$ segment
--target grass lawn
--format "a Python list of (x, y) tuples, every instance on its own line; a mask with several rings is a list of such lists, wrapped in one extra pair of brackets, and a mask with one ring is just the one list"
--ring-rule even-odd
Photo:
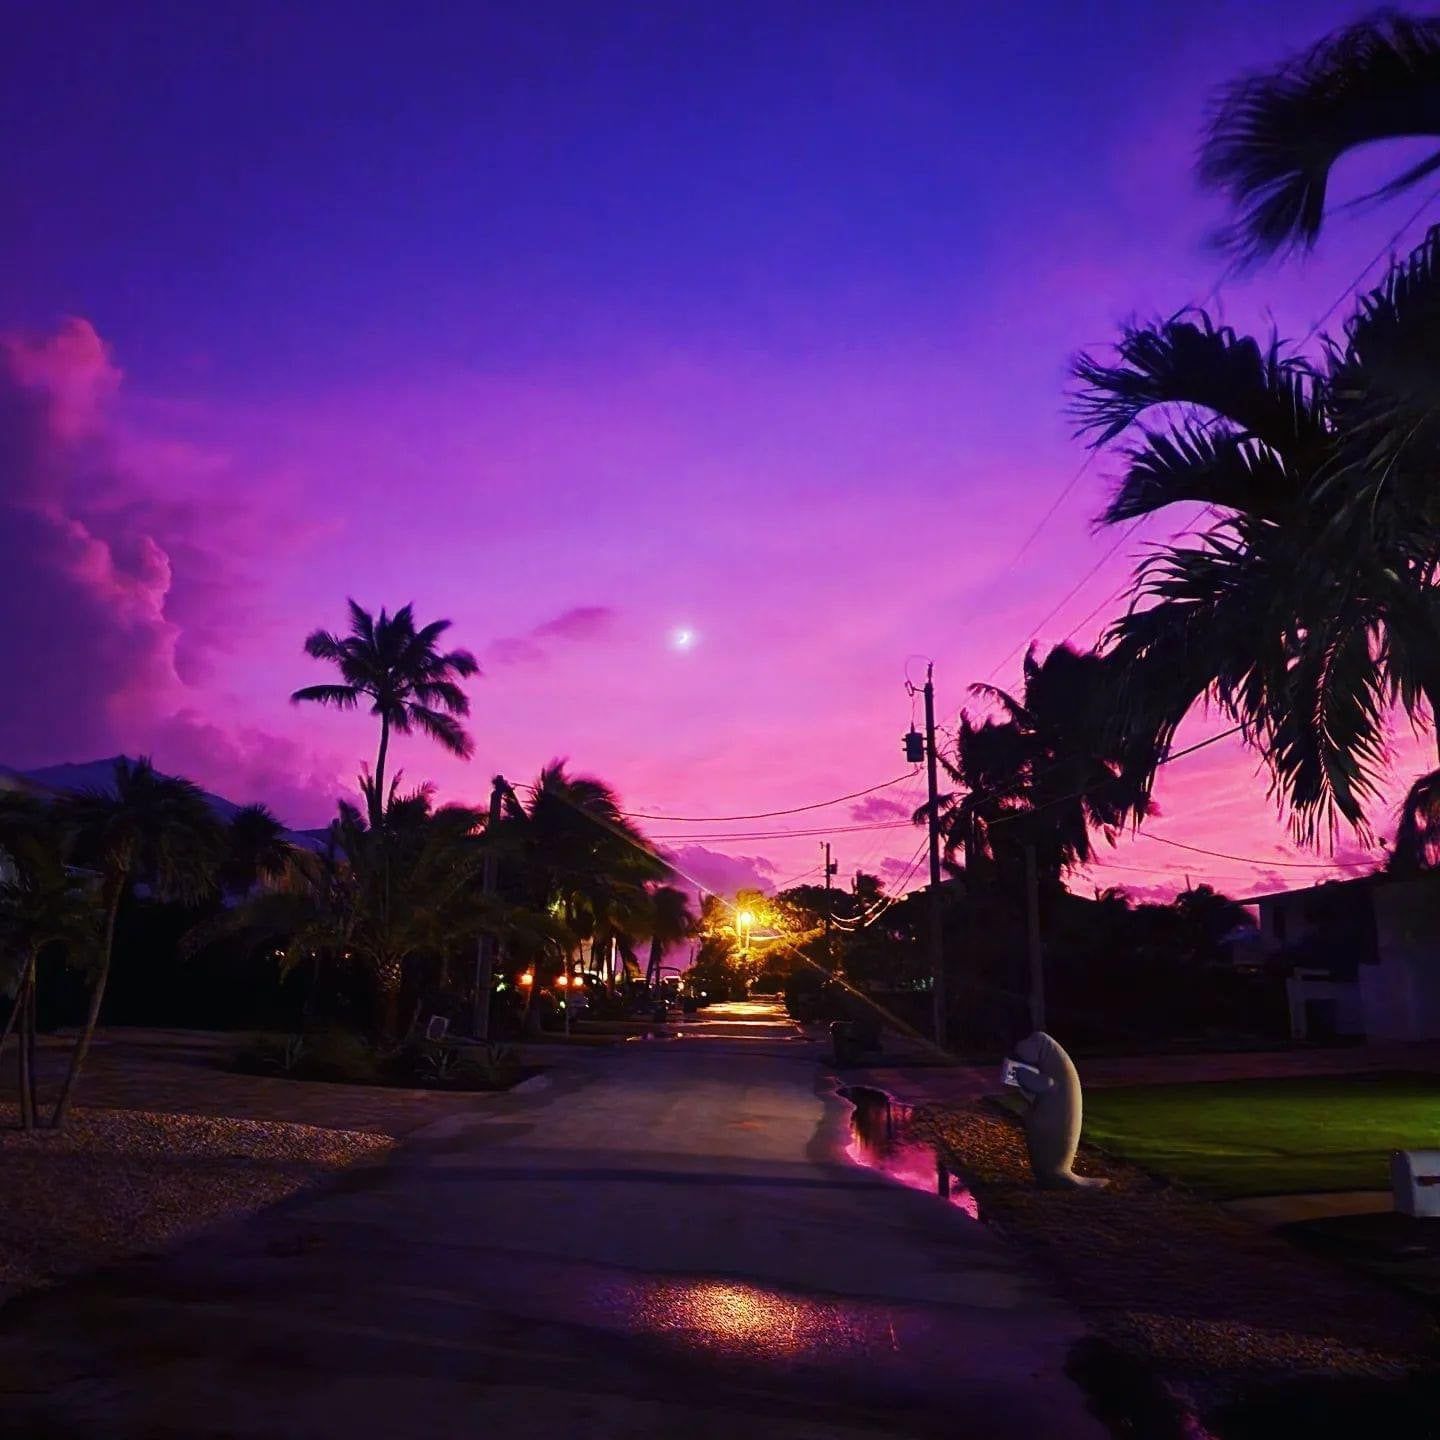
[(1108, 1152), (1217, 1198), (1318, 1191), (1389, 1188), (1389, 1153), (1395, 1149), (1440, 1148), (1440, 1076), (1393, 1074), (1376, 1076), (1336, 1076), (1098, 1088), (1085, 1093), (1085, 1138)]

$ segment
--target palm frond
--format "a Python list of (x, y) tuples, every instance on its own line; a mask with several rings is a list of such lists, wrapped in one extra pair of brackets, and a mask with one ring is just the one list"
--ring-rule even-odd
[[(1302, 55), (1272, 70), (1245, 77), (1221, 90), (1199, 158), (1201, 180), (1226, 194), (1237, 216), (1222, 240), (1242, 259), (1251, 261), (1313, 244), (1322, 227), (1328, 182), (1334, 165), (1345, 154), (1366, 143), (1405, 136), (1440, 136), (1440, 21), (1383, 12), (1330, 35)], [(1390, 193), (1414, 184), (1440, 166), (1439, 153), (1405, 172), (1385, 188)]]
[(291, 694), (291, 703), (313, 702), (349, 710), (357, 707), (362, 694), (357, 688), (346, 685), (321, 684), (301, 688)]
[(1309, 444), (1324, 433), (1323, 413), (1318, 405), (1314, 372), (1302, 357), (1283, 354), (1276, 338), (1264, 347), (1252, 338), (1215, 323), (1204, 310), (1196, 310), (1188, 317), (1123, 327), (1112, 364), (1084, 352), (1072, 363), (1072, 374), (1079, 383), (1070, 405), (1080, 430), (1096, 448), (1109, 444), (1152, 408), (1171, 405), (1225, 421), (1231, 427), (1285, 454)]

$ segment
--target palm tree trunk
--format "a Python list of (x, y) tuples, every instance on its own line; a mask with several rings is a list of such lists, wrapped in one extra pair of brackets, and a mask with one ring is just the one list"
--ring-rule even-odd
[(35, 1111), (32, 1079), (33, 1069), (31, 1062), (31, 1029), (29, 1020), (33, 975), (33, 971), (26, 979), (18, 997), (19, 1019), (18, 1025), (19, 1043), (17, 1052), (19, 1101), (21, 1126), (26, 1132), (35, 1129)]
[(376, 971), (377, 989), (377, 1020), (380, 1039), (388, 1041), (398, 1038), (396, 1032), (403, 975), (401, 961), (385, 958), (378, 962)]
[(389, 723), (388, 716), (382, 714), (381, 735), (374, 776), (374, 789), (371, 797), (370, 814), (371, 829), (378, 829), (383, 821), (385, 806), (385, 770), (387, 758), (389, 737)]
[(0, 1056), (3, 1056), (4, 1049), (12, 1032), (15, 1028), (22, 1010), (23, 1000), (26, 987), (36, 964), (37, 952), (32, 950), (27, 959), (19, 980), (14, 1001), (3, 1031), (0, 1031)]
[(31, 1099), (32, 1119), (38, 1124), (39, 1094), (36, 1073), (38, 1047), (37, 1030), (38, 1004), (38, 967), (31, 971), (28, 988), (28, 1000), (23, 1021), (26, 1030), (28, 1083)]
[(115, 882), (110, 904), (107, 911), (104, 946), (100, 971), (92, 990), (85, 1026), (72, 1052), (70, 1065), (51, 1120), (52, 1129), (62, 1129), (72, 1101), (73, 1092), (88, 1055), (100, 1014), (112, 963), (117, 917), (125, 882), (121, 879)]

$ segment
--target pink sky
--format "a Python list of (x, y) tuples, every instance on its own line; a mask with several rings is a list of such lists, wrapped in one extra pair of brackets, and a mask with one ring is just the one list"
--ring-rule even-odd
[[(471, 250), (455, 247), (458, 174), (440, 123), (468, 92), (416, 89), (400, 124), (425, 128), (429, 170), (415, 176), (367, 140), (368, 189), (343, 168), (287, 174), (283, 144), (235, 180), (247, 199), (220, 245), (219, 189), (174, 222), (194, 232), (160, 271), (128, 212), (74, 254), (39, 244), (66, 201), (110, 182), (78, 169), (106, 104), (123, 105), (122, 74), (94, 74), (94, 115), (53, 114), (55, 174), (26, 184), (29, 286), (0, 293), (0, 444), (8, 516), (0, 566), (24, 638), (6, 658), (18, 683), (0, 724), (0, 763), (29, 766), (139, 749), (236, 800), (264, 798), (294, 825), (321, 823), (374, 744), (366, 718), (290, 707), (288, 693), (325, 676), (300, 650), (308, 629), (342, 625), (344, 598), (449, 618), (486, 673), (471, 686), (476, 758), (466, 766), (417, 741), (399, 745), (407, 779), (435, 778), (446, 797), (480, 801), (495, 770), (524, 781), (555, 755), (611, 781), (636, 811), (721, 816), (799, 806), (902, 774), (899, 740), (913, 713), (903, 682), (934, 658), (942, 724), (952, 725), (973, 680), (1015, 684), (1025, 641), (1094, 640), (1155, 521), (1045, 618), (1115, 540), (1091, 529), (1114, 465), (1093, 464), (1022, 556), (1015, 552), (1083, 460), (1062, 408), (1068, 356), (1109, 338), (1126, 315), (1166, 313), (1211, 294), (1222, 265), (1202, 241), (1216, 211), (1194, 191), (1188, 161), (1208, 88), (1363, 7), (1287, 5), (1249, 25), (1238, 5), (1172, 25), (1117, 4), (1147, 64), (1121, 96), (1125, 60), (1072, 18), (1028, 19), (1001, 76), (983, 77), (963, 51), (932, 67), (926, 30), (956, 23), (923, 6), (911, 32), (855, 8), (822, 57), (754, 90), (755, 135), (687, 115), (690, 150), (650, 154), (662, 123), (621, 86), (586, 114), (626, 140), (625, 210), (580, 207), (586, 157), (555, 146), (569, 92), (561, 84), (493, 101), (521, 108), (467, 159), (487, 184)], [(1137, 837), (1075, 882), (1169, 893), (1189, 877), (1238, 893), (1302, 883), (1328, 873), (1290, 846), (1251, 757), (1227, 743), (1164, 772), (1152, 834), (1249, 858), (1221, 861)], [(744, 825), (653, 824), (706, 884), (782, 881), (819, 864), (817, 835), (705, 841), (707, 834), (833, 827), (842, 884), (857, 866), (902, 873), (920, 841), (909, 829), (849, 830), (891, 818), (875, 803)], [(1217, 303), (1234, 323), (1300, 336), (1382, 249), (1414, 202), (1337, 219), (1314, 258), (1223, 286)], [(1041, 73), (1050, 87), (982, 145), (981, 87), (1032, 86)], [(375, 119), (359, 84), (322, 142), (338, 154)], [(147, 113), (134, 118), (141, 150), (184, 145)], [(849, 116), (876, 151), (824, 149)], [(1396, 794), (1429, 750), (1397, 740)], [(818, 119), (796, 110), (790, 82), (826, 98)], [(1067, 47), (1084, 43), (1093, 82), (1062, 67)], [(663, 68), (665, 37), (649, 36), (634, 63)], [(717, 60), (716, 95), (753, 56)], [(909, 807), (922, 796), (915, 777), (881, 796)], [(254, 77), (222, 74), (217, 84), (247, 96)], [(651, 188), (662, 172), (693, 214)], [(1196, 717), (1181, 744), (1224, 726)], [(220, 182), (194, 154), (196, 186)], [(1353, 192), (1373, 161), (1343, 178)]]

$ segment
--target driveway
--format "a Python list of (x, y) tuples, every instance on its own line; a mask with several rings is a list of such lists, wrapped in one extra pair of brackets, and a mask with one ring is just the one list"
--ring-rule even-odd
[(154, 1258), (0, 1311), (0, 1435), (214, 1440), (450, 1434), (542, 1437), (801, 1437), (1102, 1435), (1062, 1368), (1081, 1326), (989, 1231), (937, 1197), (896, 1186), (844, 1160), (849, 1107), (832, 1093), (815, 1048), (773, 1007), (718, 1006), (679, 1040), (637, 1040), (517, 1094), (488, 1098), (417, 1133), (390, 1164)]

